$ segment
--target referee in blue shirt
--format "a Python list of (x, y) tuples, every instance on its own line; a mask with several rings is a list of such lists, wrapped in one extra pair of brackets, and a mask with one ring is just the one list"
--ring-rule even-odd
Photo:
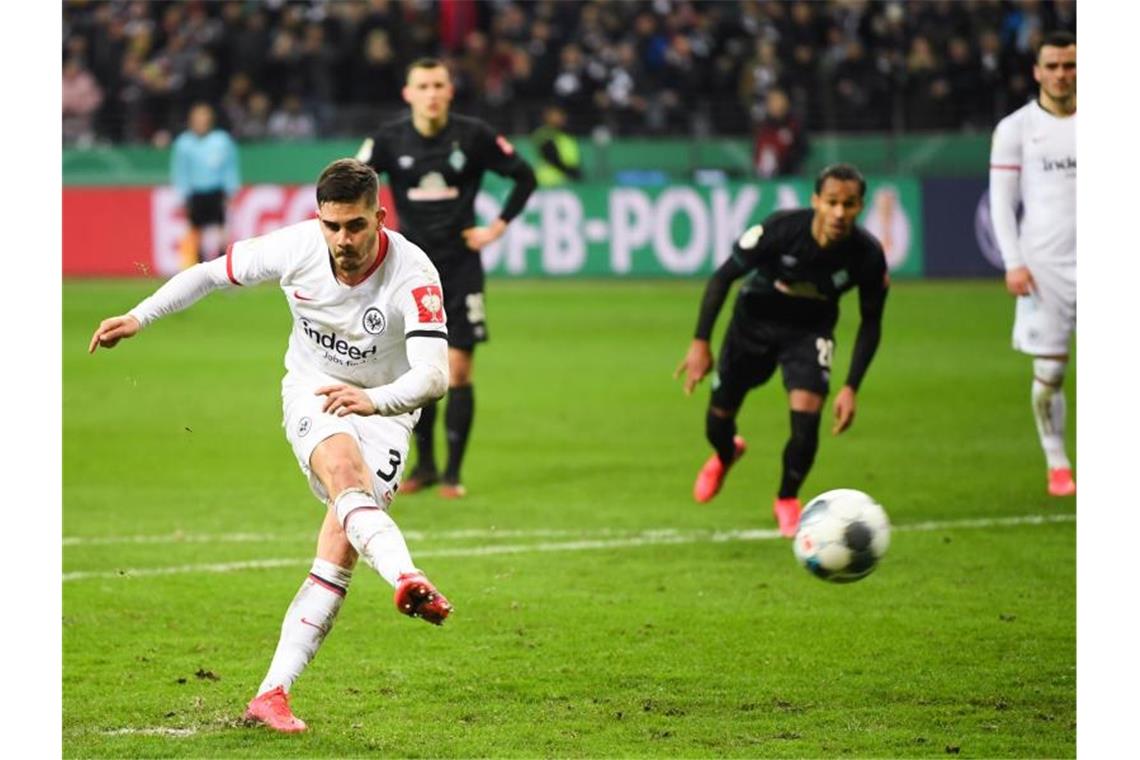
[(240, 185), (240, 177), (237, 146), (228, 133), (214, 126), (214, 110), (207, 103), (196, 103), (189, 113), (189, 128), (180, 134), (173, 144), (171, 167), (172, 182), (184, 203), (191, 228), (190, 235), (191, 253), (187, 258), (205, 261), (213, 259), (224, 253), (226, 200), (235, 194)]

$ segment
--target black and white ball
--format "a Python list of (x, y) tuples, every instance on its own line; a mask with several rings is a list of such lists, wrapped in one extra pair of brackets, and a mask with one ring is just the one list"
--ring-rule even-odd
[(872, 572), (888, 549), (890, 537), (890, 523), (883, 507), (866, 493), (852, 489), (835, 489), (821, 494), (810, 501), (803, 510), (794, 540), (794, 553), (800, 564), (817, 577), (833, 582), (841, 583), (852, 582), (864, 578)]

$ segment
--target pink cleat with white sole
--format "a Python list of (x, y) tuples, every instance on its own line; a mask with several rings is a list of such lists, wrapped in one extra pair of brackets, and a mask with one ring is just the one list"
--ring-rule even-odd
[[(701, 468), (694, 484), (693, 491), (694, 499), (699, 503), (705, 503), (711, 500), (719, 491), (723, 484), (728, 468), (723, 464), (718, 455), (714, 452)], [(738, 434), (734, 439), (734, 463), (742, 457), (747, 450), (746, 441)]]
[(1076, 491), (1076, 487), (1071, 468), (1051, 468), (1048, 473), (1048, 493), (1053, 496), (1066, 496), (1075, 495)]
[(790, 498), (778, 498), (774, 501), (773, 512), (776, 518), (781, 536), (792, 539), (796, 534), (801, 512), (801, 503), (798, 498), (792, 497)]
[(280, 685), (273, 689), (265, 692), (254, 699), (250, 702), (244, 715), (245, 720), (260, 723), (271, 729), (285, 733), (297, 733), (304, 732), (308, 726), (301, 720), (294, 716), (289, 705), (289, 695)]

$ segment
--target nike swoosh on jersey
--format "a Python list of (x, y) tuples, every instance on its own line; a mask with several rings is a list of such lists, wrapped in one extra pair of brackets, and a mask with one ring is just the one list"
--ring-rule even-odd
[(309, 297), (302, 295), (299, 290), (295, 290), (293, 294), (295, 298), (299, 300), (308, 301), (313, 301), (317, 299)]

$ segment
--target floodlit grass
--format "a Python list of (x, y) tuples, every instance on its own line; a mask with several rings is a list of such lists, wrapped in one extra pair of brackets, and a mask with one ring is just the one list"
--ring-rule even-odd
[[(707, 383), (690, 399), (671, 378), (694, 326), (701, 282), (491, 282), (488, 303), (492, 341), (477, 352), (475, 427), (464, 478), (471, 497), (450, 503), (430, 493), (399, 497), (391, 510), (418, 561), (458, 609), (440, 630), (396, 614), (387, 585), (362, 564), (332, 635), (294, 689), (293, 705), (311, 732), (290, 737), (242, 726), (238, 718), (265, 673), (284, 611), (307, 570), (323, 508), (310, 494), (281, 432), (278, 390), (289, 320), (280, 292), (272, 287), (216, 294), (112, 351), (86, 355), (87, 340), (101, 317), (125, 311), (153, 289), (154, 282), (66, 282), (64, 289), (64, 754), (69, 757), (364, 756), (859, 756), (1068, 757), (1075, 756), (1075, 503), (1044, 495), (1044, 466), (1029, 410), (1030, 363), (1007, 348), (1012, 304), (996, 282), (897, 282), (888, 301), (883, 343), (860, 394), (856, 425), (840, 438), (825, 433), (804, 496), (837, 487), (863, 488), (885, 505), (897, 529), (882, 567), (857, 585), (829, 586), (796, 567), (788, 542), (749, 532), (775, 528), (770, 512), (788, 421), (779, 378), (749, 396), (738, 423), (751, 448), (714, 502), (700, 507), (691, 501), (692, 478), (709, 451), (702, 432)], [(838, 335), (836, 387), (846, 372), (857, 316), (857, 296), (850, 295)], [(229, 564), (281, 560), (263, 569)]]

